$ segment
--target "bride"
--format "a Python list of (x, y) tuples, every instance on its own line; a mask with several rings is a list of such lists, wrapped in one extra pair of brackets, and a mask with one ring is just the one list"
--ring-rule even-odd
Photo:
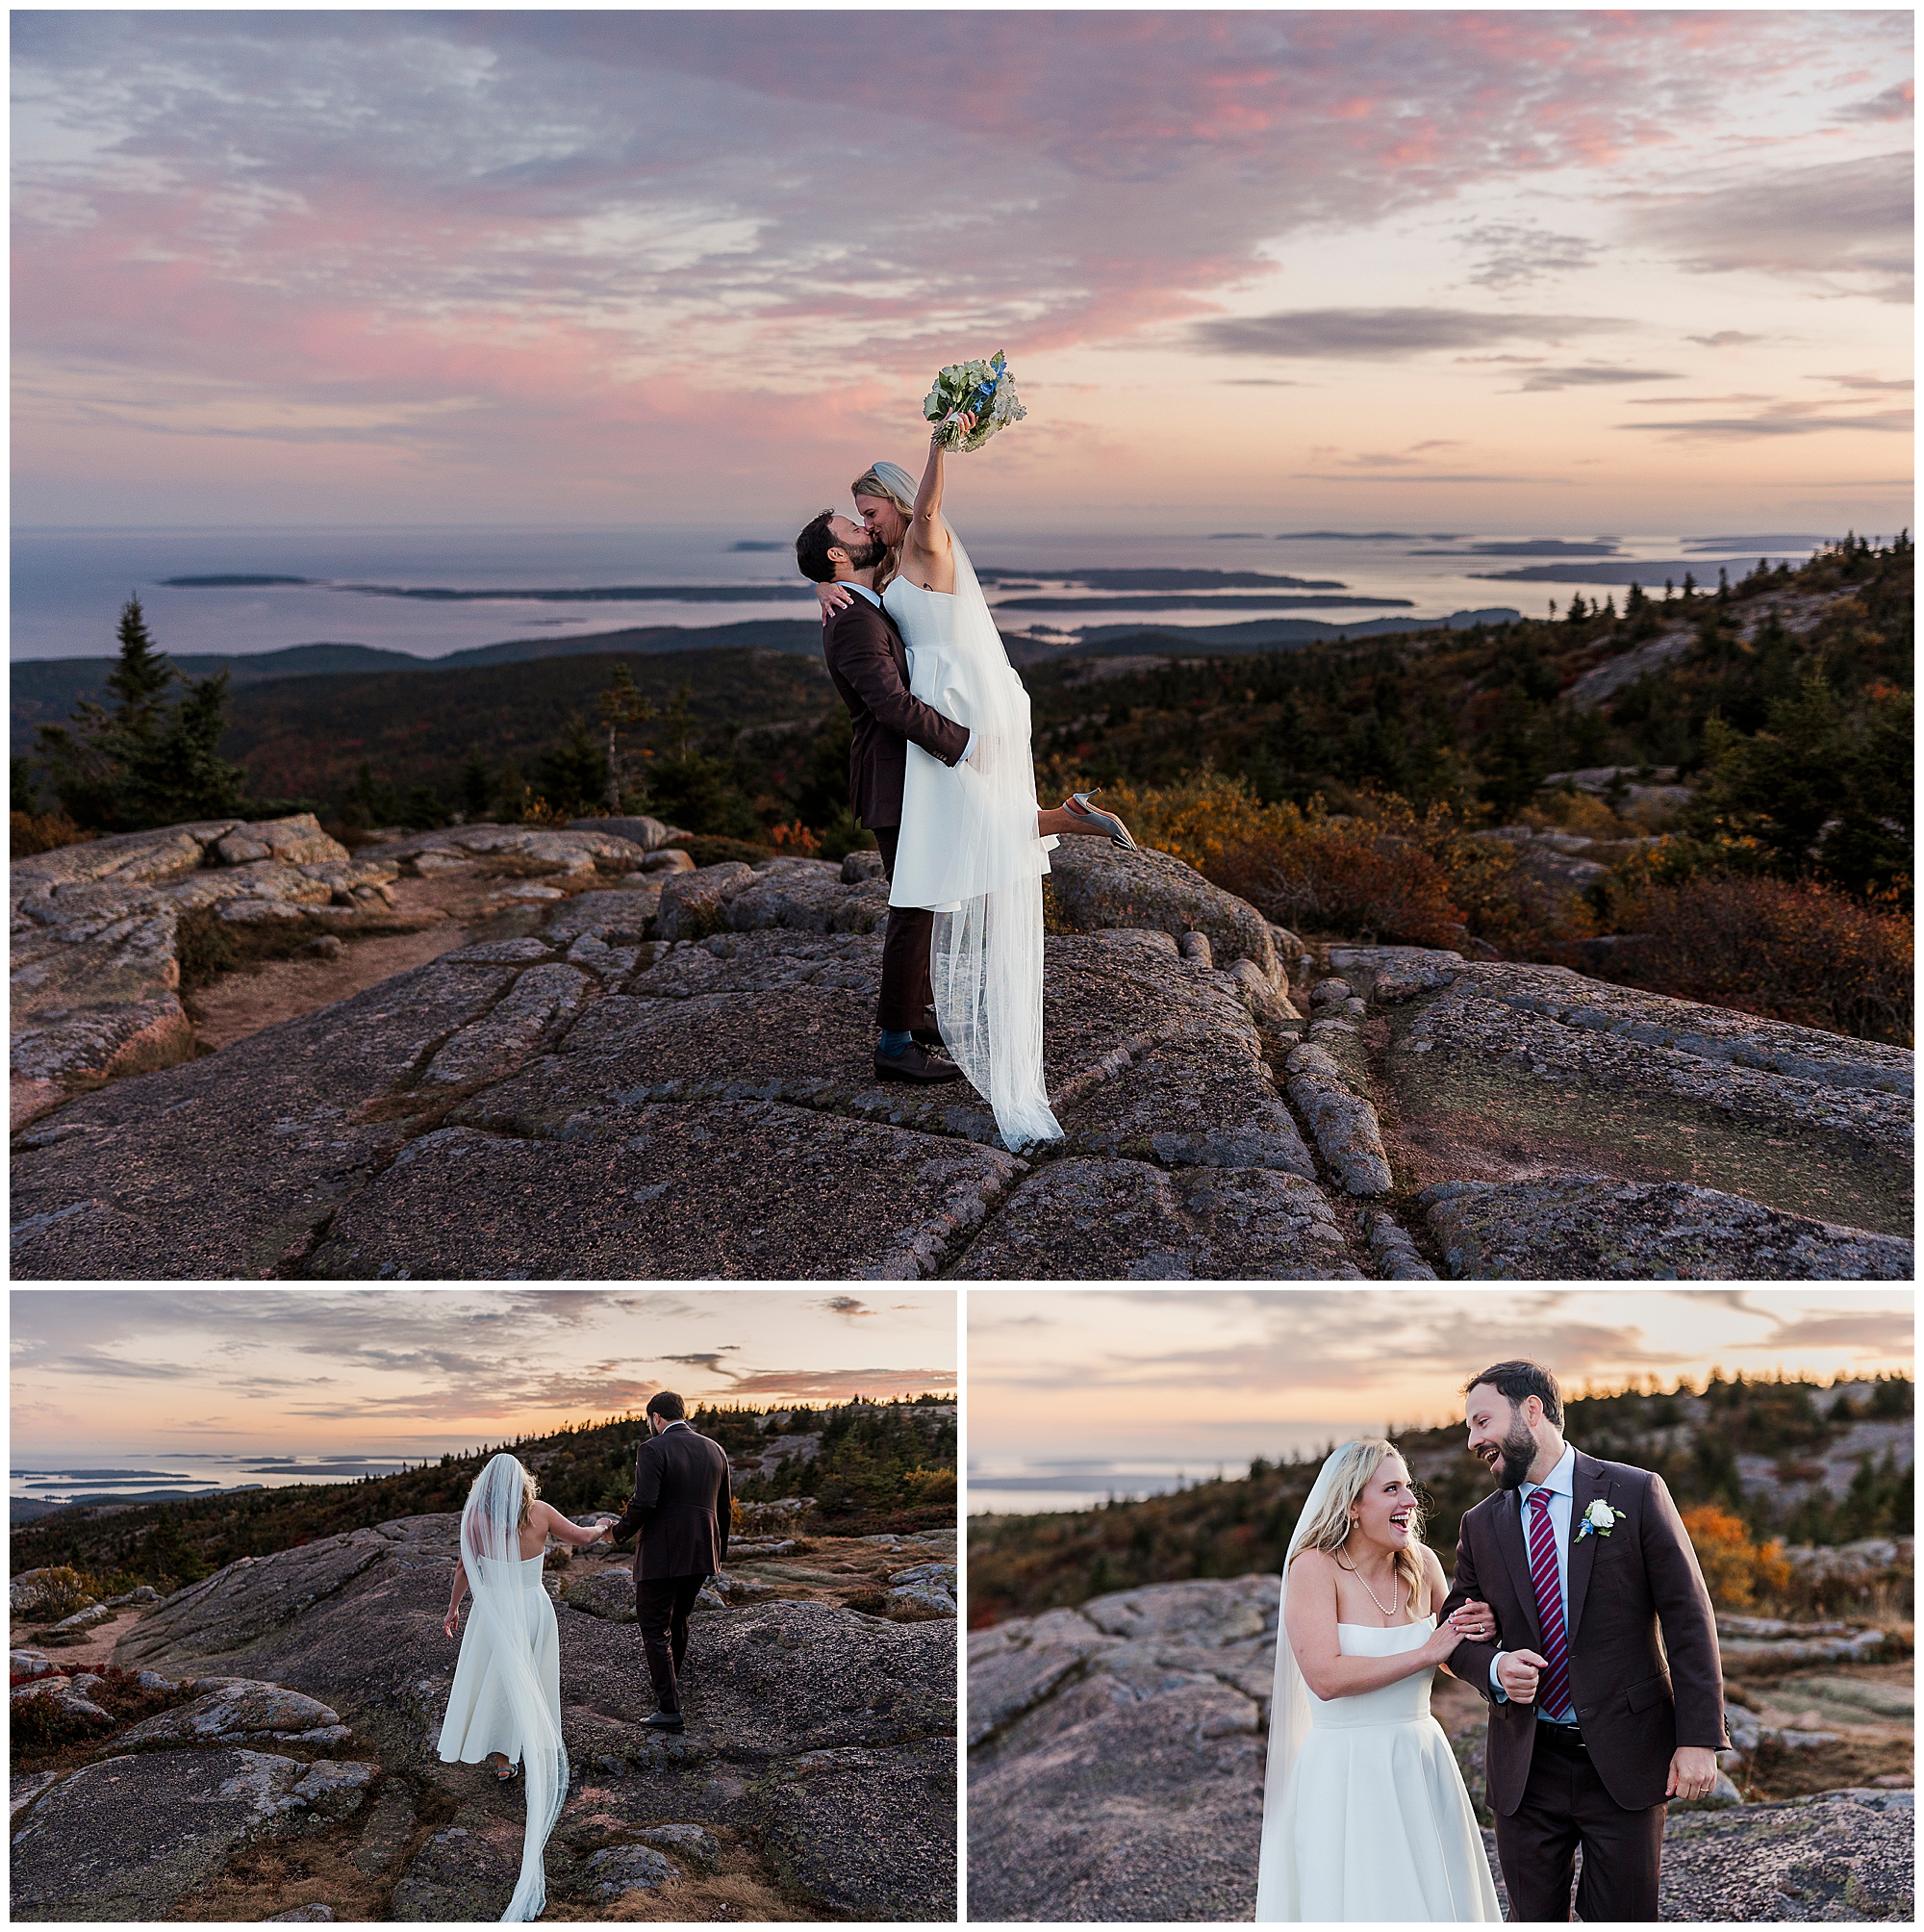
[[(857, 510), (885, 551), (875, 585), (907, 648), (912, 694), (973, 731), (969, 750), (952, 768), (910, 742), (890, 904), (934, 909), (930, 971), (942, 1041), (977, 1092), (990, 1103), (1004, 1142), (1012, 1149), (1063, 1136), (1049, 1104), (1042, 1058), (1043, 923), (1040, 879), (1050, 870), (1047, 854), (1063, 833), (1106, 836), (1123, 849), (1136, 849), (1125, 824), (1077, 794), (1050, 811), (1037, 810), (1028, 696), (1008, 658), (967, 552), (943, 517), (943, 445), (938, 428), (920, 485), (899, 465), (878, 461), (852, 485)], [(852, 595), (844, 585), (823, 585), (818, 589), (825, 616), (844, 607)]]
[(1447, 1591), (1440, 1562), (1422, 1540), (1422, 1513), (1405, 1463), (1390, 1442), (1370, 1437), (1343, 1445), (1327, 1460), (1309, 1494), (1284, 1563), (1255, 1918), (1259, 1921), (1497, 1921), (1501, 1917), (1484, 1845), (1451, 1746), (1430, 1711), (1430, 1680), (1462, 1639), (1483, 1640), (1494, 1634), (1494, 1614), (1486, 1604), (1470, 1602), (1440, 1627), (1435, 1616)]
[(566, 1799), (570, 1770), (561, 1736), (558, 1623), (543, 1581), (545, 1541), (550, 1534), (578, 1546), (596, 1541), (608, 1517), (584, 1530), (538, 1499), (536, 1477), (505, 1451), (493, 1457), (475, 1480), (462, 1514), (461, 1558), (443, 1628), (453, 1639), (463, 1595), (471, 1588), (475, 1601), (467, 1625), (441, 1735), (440, 1755), (443, 1763), (489, 1763), (503, 1784), (525, 1772), (528, 1816), (519, 1879), (502, 1920), (534, 1920), (545, 1906), (544, 1849)]

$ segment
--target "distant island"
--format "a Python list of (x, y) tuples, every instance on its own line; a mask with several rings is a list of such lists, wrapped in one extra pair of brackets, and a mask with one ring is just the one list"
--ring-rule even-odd
[(316, 581), (306, 577), (291, 575), (228, 573), (224, 574), (184, 575), (160, 580), (165, 587), (197, 588), (245, 588), (282, 585), (308, 586)]
[(1377, 597), (1355, 595), (1263, 596), (1200, 592), (1173, 592), (1156, 595), (1068, 597), (1043, 595), (1000, 597), (993, 606), (998, 610), (1055, 611), (1142, 611), (1195, 608), (1236, 610), (1346, 607), (1413, 608), (1414, 599), (1400, 597)]
[(1576, 542), (1555, 539), (1503, 540), (1474, 543), (1459, 550), (1418, 550), (1411, 554), (1426, 556), (1443, 555), (1609, 557), (1622, 555), (1621, 546), (1613, 540)]

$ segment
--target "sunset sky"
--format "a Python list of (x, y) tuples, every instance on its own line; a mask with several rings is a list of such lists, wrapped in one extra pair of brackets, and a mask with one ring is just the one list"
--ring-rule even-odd
[(871, 1292), (681, 1290), (342, 1290), (315, 1287), (292, 1290), (13, 1290), (11, 1295), (13, 1462), (229, 1451), (425, 1456), (639, 1408), (662, 1386), (696, 1399), (771, 1406), (954, 1389), (956, 1299), (949, 1289)]
[[(1180, 1465), (1193, 1477), (1314, 1449), (1360, 1429), (1380, 1433), (1386, 1424), (1431, 1426), (1459, 1419), (1463, 1380), (1493, 1360), (1523, 1356), (1549, 1365), (1567, 1394), (1654, 1375), (1665, 1387), (1710, 1371), (1854, 1378), (1913, 1369), (1914, 1297), (1910, 1289), (1473, 1289), (972, 1291), (968, 1308), (970, 1475), (1024, 1473), (1072, 1488), (1086, 1481), (1076, 1467), (1162, 1470)], [(996, 1508), (1042, 1507), (1014, 1493)]]
[(980, 529), (1415, 528), (1557, 534), (1893, 529), (1910, 521), (1912, 29), (1909, 12), (928, 13), (15, 13), (13, 16), (13, 517), (16, 524), (645, 523), (795, 526), (875, 455), (917, 460), (921, 399), (939, 364), (1006, 348), (1032, 417), (959, 466), (951, 504)]

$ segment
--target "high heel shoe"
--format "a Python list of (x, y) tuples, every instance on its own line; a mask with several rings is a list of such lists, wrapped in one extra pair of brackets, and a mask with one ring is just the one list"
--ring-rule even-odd
[(512, 1784), (521, 1775), (521, 1766), (512, 1764), (504, 1768), (498, 1769), (494, 1773), (498, 1784)]
[(1135, 852), (1139, 848), (1124, 823), (1114, 815), (1089, 804), (1094, 793), (1073, 795), (1068, 807), (1073, 816), (1086, 819), (1104, 827), (1116, 848)]

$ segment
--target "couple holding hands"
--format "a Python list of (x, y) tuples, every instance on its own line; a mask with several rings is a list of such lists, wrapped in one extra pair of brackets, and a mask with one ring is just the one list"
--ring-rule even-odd
[(443, 1763), (489, 1764), (500, 1781), (526, 1780), (527, 1822), (519, 1879), (503, 1919), (521, 1921), (539, 1918), (545, 1901), (544, 1849), (568, 1795), (570, 1766), (561, 1735), (559, 1622), (543, 1580), (547, 1538), (578, 1547), (640, 1535), (635, 1566), (637, 1615), (658, 1708), (644, 1723), (649, 1730), (684, 1731), (678, 1677), (686, 1662), (690, 1613), (706, 1579), (720, 1570), (726, 1552), (731, 1512), (728, 1460), (721, 1445), (690, 1428), (681, 1397), (663, 1390), (646, 1407), (647, 1435), (638, 1449), (634, 1493), (622, 1515), (577, 1524), (539, 1499), (537, 1478), (513, 1454), (495, 1454), (476, 1478), (461, 1518), (459, 1562), (443, 1628), (454, 1639), (463, 1598), (473, 1598), (439, 1741)]

